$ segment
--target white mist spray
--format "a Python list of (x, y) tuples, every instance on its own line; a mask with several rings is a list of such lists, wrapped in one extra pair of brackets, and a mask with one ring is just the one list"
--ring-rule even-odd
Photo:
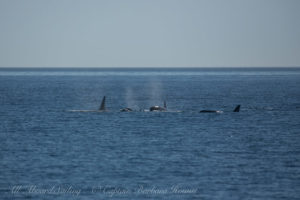
[(153, 106), (154, 104), (157, 105), (163, 104), (162, 103), (163, 99), (162, 98), (162, 84), (160, 80), (156, 79), (151, 79), (150, 82), (150, 98)]
[(131, 88), (126, 88), (125, 98), (127, 107), (137, 109), (138, 107), (135, 100), (134, 101), (134, 96), (133, 92)]

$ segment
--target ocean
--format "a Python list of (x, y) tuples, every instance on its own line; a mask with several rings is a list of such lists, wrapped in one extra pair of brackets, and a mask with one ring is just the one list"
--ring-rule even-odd
[[(291, 200), (300, 198), (300, 68), (150, 68), (142, 69), (136, 68), (100, 69), (92, 68), (70, 69), (0, 68), (0, 199), (85, 199), (123, 199), (155, 199), (164, 200), (195, 199), (199, 200), (282, 199)], [(167, 112), (147, 112), (152, 105), (162, 106), (165, 100), (167, 104)], [(99, 107), (103, 96), (106, 96), (107, 112), (79, 112), (82, 111), (96, 111)], [(204, 109), (219, 110), (223, 113), (198, 113)], [(134, 112), (119, 112), (124, 107), (131, 107)], [(236, 105), (241, 105), (240, 112), (232, 112)]]

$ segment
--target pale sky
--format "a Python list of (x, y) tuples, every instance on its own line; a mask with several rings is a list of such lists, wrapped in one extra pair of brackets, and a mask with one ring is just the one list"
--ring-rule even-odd
[(221, 66), (232, 67), (300, 66), (300, 0), (0, 0), (0, 67), (223, 67)]

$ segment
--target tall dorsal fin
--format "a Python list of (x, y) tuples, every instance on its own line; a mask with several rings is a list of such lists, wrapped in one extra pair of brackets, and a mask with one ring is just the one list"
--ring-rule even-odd
[(233, 112), (239, 112), (240, 110), (240, 105), (237, 105), (234, 110)]
[(105, 101), (106, 97), (104, 96), (101, 103), (99, 110), (104, 111), (106, 110), (105, 105)]
[(167, 105), (165, 100), (164, 103), (164, 108), (167, 109)]

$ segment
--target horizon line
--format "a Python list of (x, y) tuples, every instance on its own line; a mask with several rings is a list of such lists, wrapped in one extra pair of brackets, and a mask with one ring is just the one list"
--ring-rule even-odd
[(108, 67), (101, 66), (85, 66), (87, 67), (81, 66), (7, 66), (0, 66), (0, 69), (49, 69), (176, 69), (176, 68), (180, 69), (184, 69), (184, 68), (188, 69), (192, 69), (199, 68), (199, 69), (204, 68), (206, 69), (211, 68), (300, 68), (300, 64), (299, 66), (294, 65), (296, 66), (167, 66), (169, 67), (163, 66), (149, 66), (145, 67), (131, 66), (106, 66)]

